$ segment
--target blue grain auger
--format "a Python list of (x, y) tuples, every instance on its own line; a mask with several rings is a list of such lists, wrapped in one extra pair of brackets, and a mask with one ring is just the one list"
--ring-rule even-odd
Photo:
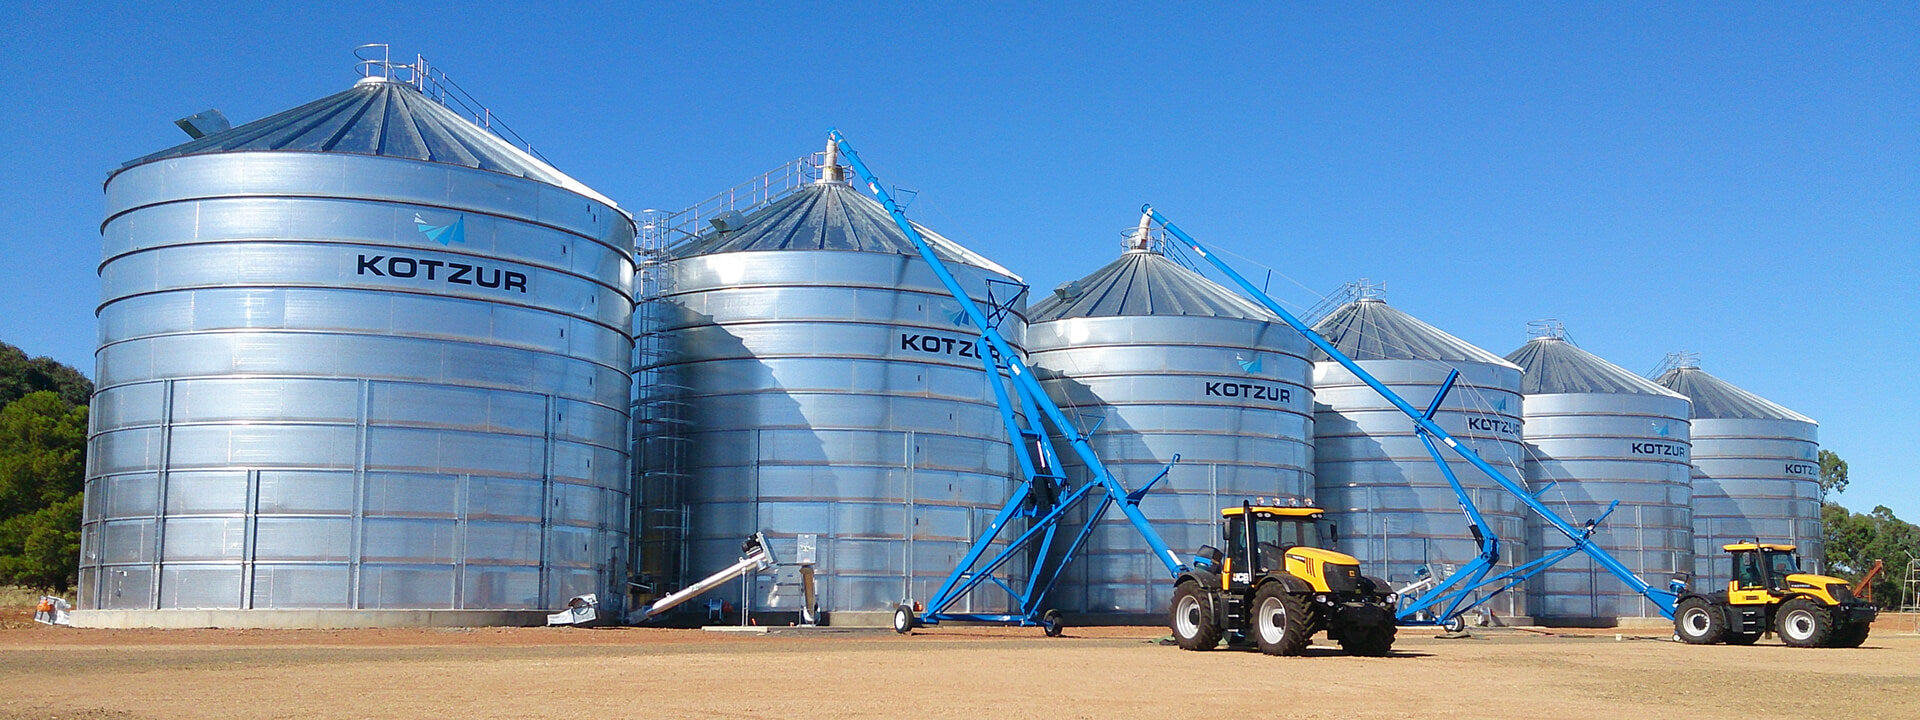
[[(830, 134), (840, 153), (899, 226), (981, 334), (981, 359), (1025, 479), (921, 611), (904, 604), (896, 609), (892, 624), (898, 632), (951, 620), (980, 621), (1043, 627), (1049, 635), (1058, 635), (1064, 626), (1060, 612), (1040, 606), (1064, 569), (1079, 550), (1109, 507), (1115, 507), (1141, 532), (1152, 551), (1174, 576), (1187, 569), (1138, 509), (1139, 501), (1167, 471), (1134, 490), (1128, 491), (1101, 462), (1084, 435), (1052, 401), (998, 328), (1023, 293), (1019, 291), (985, 309), (963, 288), (888, 192), (837, 129)], [(1012, 612), (983, 614), (952, 611), (963, 597), (986, 584), (1004, 589), (1018, 607)], [(1094, 479), (1076, 488), (1068, 485), (1055, 450), (1055, 439), (1068, 443)], [(1030, 561), (1025, 580), (1012, 582), (1002, 576), (1016, 558)], [(1067, 522), (1067, 513), (1083, 502), (1098, 503), (1075, 528)], [(1024, 531), (1012, 532), (1015, 519), (1026, 519)], [(997, 380), (1003, 370), (1011, 382), (1003, 384)], [(1018, 406), (1008, 392), (1009, 383), (1018, 397)]]
[[(1415, 423), (1417, 434), (1453, 489), (1481, 551), (1473, 561), (1414, 598), (1401, 598), (1397, 617), (1402, 624), (1432, 624), (1457, 629), (1464, 625), (1464, 614), (1576, 552), (1583, 553), (1652, 603), (1669, 619), (1673, 618), (1679, 594), (1685, 591), (1685, 581), (1675, 578), (1666, 590), (1653, 588), (1591, 539), (1596, 527), (1617, 507), (1617, 500), (1599, 517), (1577, 526), (1541, 502), (1537, 493), (1510, 479), (1435, 423), (1433, 418), (1460, 373), (1452, 371), (1426, 410), (1415, 408), (1302, 322), (1205, 247), (1147, 204), (1142, 212), (1235, 283), (1246, 295), (1263, 305), (1326, 354), (1379, 393)], [(1494, 572), (1500, 560), (1500, 539), (1494, 534), (1444, 458), (1438, 446), (1445, 445), (1522, 502), (1548, 524), (1571, 540), (1572, 545), (1498, 573)], [(1473, 594), (1485, 591), (1477, 600)]]
[[(1176, 589), (1171, 624), (1183, 648), (1206, 650), (1225, 636), (1276, 654), (1298, 654), (1318, 626), (1357, 654), (1382, 654), (1390, 648), (1394, 623), (1462, 626), (1464, 614), (1575, 552), (1584, 552), (1672, 617), (1677, 593), (1653, 589), (1590, 539), (1600, 518), (1579, 527), (1560, 517), (1525, 488), (1500, 473), (1431, 420), (1459, 374), (1452, 374), (1427, 410), (1414, 408), (1150, 206), (1143, 214), (1234, 281), (1244, 291), (1408, 415), (1454, 491), (1481, 551), (1476, 560), (1415, 598), (1401, 598), (1379, 579), (1359, 576), (1354, 558), (1318, 548), (1319, 509), (1245, 504), (1225, 510), (1228, 551), (1205, 547), (1187, 564), (1168, 547), (1137, 506), (1146, 493), (1169, 472), (1178, 455), (1154, 478), (1130, 491), (1102, 463), (1083, 432), (1055, 404), (997, 328), (1024, 294), (1024, 287), (983, 307), (964, 289), (845, 138), (836, 129), (830, 137), (840, 153), (912, 243), (981, 334), (982, 362), (1025, 479), (922, 609), (905, 603), (896, 608), (892, 624), (898, 633), (944, 621), (981, 621), (1040, 627), (1057, 636), (1065, 626), (1059, 612), (1041, 607), (1048, 593), (1110, 507), (1117, 507), (1168, 571)], [(1456, 452), (1572, 540), (1572, 546), (1497, 574), (1501, 546), (1441, 455), (1440, 444)], [(1005, 613), (954, 612), (961, 598), (988, 584), (1004, 590), (1017, 607)], [(1061, 472), (1055, 442), (1070, 445), (1091, 478), (1075, 488)], [(1013, 582), (1001, 576), (1020, 557), (1031, 562), (1025, 580)], [(1081, 521), (1068, 522), (1068, 512), (1085, 502), (1096, 503)]]

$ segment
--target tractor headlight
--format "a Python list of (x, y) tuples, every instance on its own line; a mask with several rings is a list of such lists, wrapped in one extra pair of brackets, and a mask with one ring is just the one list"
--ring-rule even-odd
[(1313, 597), (1315, 601), (1323, 604), (1328, 602), (1328, 596), (1324, 594), (1317, 594)]
[(1389, 592), (1386, 597), (1386, 601), (1390, 604), (1397, 604), (1400, 595), (1396, 592)]

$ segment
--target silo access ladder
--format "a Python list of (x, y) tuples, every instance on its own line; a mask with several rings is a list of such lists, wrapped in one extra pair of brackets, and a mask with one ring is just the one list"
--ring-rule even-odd
[[(1409, 599), (1402, 597), (1395, 618), (1404, 625), (1440, 625), (1457, 630), (1464, 626), (1464, 615), (1576, 552), (1583, 553), (1652, 603), (1671, 621), (1684, 583), (1676, 578), (1665, 591), (1652, 587), (1592, 540), (1593, 533), (1618, 504), (1616, 499), (1601, 516), (1576, 526), (1540, 501), (1540, 491), (1532, 491), (1509, 478), (1432, 421), (1460, 374), (1452, 370), (1425, 411), (1415, 408), (1181, 229), (1149, 205), (1142, 207), (1144, 215), (1232, 280), (1247, 296), (1264, 306), (1314, 345), (1376, 391), (1416, 424), (1416, 432), (1453, 490), (1480, 550), (1476, 559)], [(1572, 545), (1498, 573), (1493, 573), (1500, 560), (1500, 539), (1494, 534), (1442, 455), (1438, 445), (1445, 445), (1511, 494), (1571, 541)], [(1473, 600), (1473, 594), (1484, 591), (1482, 596)]]

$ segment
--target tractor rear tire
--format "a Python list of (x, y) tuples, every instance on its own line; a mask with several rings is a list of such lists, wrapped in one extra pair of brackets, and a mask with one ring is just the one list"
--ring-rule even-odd
[(1831, 645), (1834, 632), (1834, 624), (1828, 608), (1806, 597), (1796, 597), (1782, 604), (1777, 616), (1775, 632), (1787, 645), (1794, 647), (1822, 647)]
[(1393, 613), (1381, 606), (1348, 607), (1342, 614), (1339, 645), (1351, 655), (1376, 657), (1389, 654), (1397, 632), (1397, 624)]
[(1213, 611), (1212, 593), (1202, 588), (1197, 581), (1189, 580), (1180, 583), (1176, 588), (1172, 599), (1170, 625), (1178, 645), (1185, 650), (1210, 650), (1218, 645), (1224, 632)]
[(1309, 644), (1312, 633), (1312, 618), (1305, 598), (1291, 593), (1281, 582), (1271, 582), (1260, 587), (1255, 594), (1252, 603), (1251, 633), (1262, 652), (1269, 655), (1295, 656), (1301, 654)]
[(1856, 648), (1862, 645), (1869, 635), (1871, 626), (1868, 622), (1853, 622), (1837, 626), (1829, 640), (1829, 647), (1842, 648)]
[(1723, 610), (1709, 601), (1698, 597), (1690, 597), (1680, 603), (1675, 611), (1675, 632), (1682, 641), (1689, 644), (1708, 645), (1725, 641), (1728, 636)]

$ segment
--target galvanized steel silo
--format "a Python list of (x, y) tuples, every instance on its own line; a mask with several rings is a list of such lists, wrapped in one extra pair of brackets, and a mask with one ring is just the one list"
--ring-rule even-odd
[[(1663, 588), (1672, 572), (1692, 572), (1693, 550), (1690, 504), (1688, 401), (1683, 397), (1573, 345), (1555, 330), (1532, 340), (1506, 357), (1525, 370), (1522, 386), (1526, 399), (1527, 480), (1543, 502), (1574, 523), (1596, 520), (1617, 499), (1618, 508), (1599, 525), (1593, 540), (1649, 584)], [(1535, 620), (1555, 624), (1610, 625), (1619, 618), (1654, 616), (1658, 610), (1582, 553), (1575, 553), (1533, 579), (1529, 592)], [(1530, 530), (1537, 552), (1545, 553), (1570, 546), (1567, 537), (1537, 521)]]
[[(1363, 561), (1364, 571), (1400, 586), (1414, 580), (1422, 568), (1440, 577), (1477, 557), (1478, 550), (1455, 494), (1416, 434), (1413, 422), (1349, 371), (1321, 355), (1314, 368), (1316, 483), (1319, 503), (1340, 526), (1340, 549)], [(1516, 480), (1522, 475), (1520, 370), (1510, 363), (1372, 297), (1359, 296), (1315, 323), (1316, 331), (1415, 407), (1428, 406), (1451, 370), (1459, 370), (1460, 378), (1434, 418), (1438, 424)], [(1503, 565), (1511, 566), (1528, 559), (1523, 506), (1493, 481), (1459, 457), (1445, 453), (1452, 470), (1503, 542)], [(1490, 603), (1492, 610), (1512, 618), (1528, 615), (1523, 596), (1508, 592)]]
[[(1135, 234), (1121, 258), (1061, 288), (1029, 309), (1029, 349), (1033, 370), (1057, 405), (1095, 429), (1091, 440), (1103, 463), (1131, 488), (1151, 481), (1177, 452), (1181, 460), (1142, 502), (1142, 509), (1171, 548), (1187, 553), (1205, 544), (1218, 544), (1219, 507), (1258, 497), (1308, 499), (1312, 498), (1312, 393), (1306, 340), (1270, 313), (1159, 253), (1152, 237)], [(1086, 615), (1164, 615), (1171, 590), (1163, 566), (1154, 560), (1137, 530), (1123, 522), (1109, 521), (1098, 527), (1052, 597), (1054, 605)], [(1063, 451), (1070, 481), (1076, 486), (1088, 480), (1076, 457)]]
[(1695, 361), (1687, 360), (1661, 374), (1657, 383), (1692, 400), (1692, 524), (1694, 533), (1696, 588), (1723, 588), (1731, 575), (1731, 558), (1721, 547), (1742, 540), (1795, 544), (1809, 569), (1824, 559), (1816, 422), (1809, 418), (1731, 384), (1700, 369)]
[[(928, 599), (1013, 489), (1011, 446), (982, 363), (977, 331), (882, 207), (828, 170), (826, 178), (672, 249), (660, 290), (656, 358), (643, 358), (643, 370), (661, 384), (647, 392), (684, 412), (670, 439), (685, 446), (666, 487), (642, 499), (647, 518), (685, 518), (685, 526), (658, 535), (679, 538), (687, 557), (682, 580), (699, 577), (734, 562), (743, 536), (765, 530), (782, 559), (795, 558), (797, 538), (813, 535), (820, 608), (848, 623), (864, 612), (888, 612), (903, 599)], [(1011, 298), (1015, 275), (932, 231), (923, 232), (962, 283), (982, 304)], [(1000, 327), (1011, 343), (1023, 344), (1026, 322), (1016, 309)], [(989, 593), (978, 593), (972, 609), (991, 610)]]
[(376, 75), (339, 94), (127, 163), (108, 179), (97, 378), (84, 524), (78, 623), (103, 625), (361, 625), (526, 623), (576, 594), (593, 593), (614, 604), (624, 592), (628, 496), (626, 431), (633, 224), (612, 202), (403, 82)]

